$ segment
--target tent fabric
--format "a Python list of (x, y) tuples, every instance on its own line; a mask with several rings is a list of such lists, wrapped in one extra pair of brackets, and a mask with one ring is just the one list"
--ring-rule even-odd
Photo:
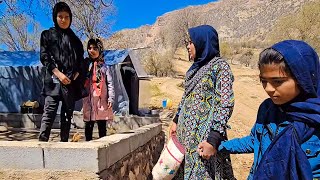
[(123, 62), (125, 59), (129, 54), (129, 50), (125, 49), (123, 50), (106, 50), (104, 51), (104, 55), (105, 63), (110, 66)]
[[(20, 51), (12, 52), (4, 51), (0, 53), (0, 112), (7, 113), (16, 113), (20, 112), (20, 105), (24, 102), (30, 100), (41, 100), (42, 80), (42, 73), (44, 73), (44, 69), (40, 61), (40, 53), (31, 51)], [(136, 58), (132, 56), (136, 55), (130, 50), (124, 49), (126, 50), (108, 50), (104, 51), (105, 54), (106, 64), (109, 65), (113, 76), (115, 87), (116, 97), (114, 107), (114, 112), (117, 114), (129, 114), (129, 99), (124, 86), (121, 73), (122, 66), (120, 64), (124, 61), (129, 58), (135, 62), (132, 63), (134, 67), (141, 76), (146, 76), (146, 74)], [(79, 102), (77, 102), (76, 107), (79, 107)]]
[(0, 67), (0, 74), (4, 74), (7, 76), (0, 76), (0, 112), (20, 112), (20, 105), (24, 102), (30, 100), (34, 101), (35, 100), (39, 101), (40, 95), (42, 88), (42, 68), (38, 66), (24, 66), (14, 67), (11, 66), (7, 67)]
[(130, 57), (132, 63), (136, 71), (138, 77), (141, 78), (150, 78), (144, 70), (140, 63), (140, 61), (138, 57), (137, 50), (125, 49), (123, 50), (108, 50), (104, 51), (104, 58), (107, 65), (113, 65), (121, 63), (125, 61), (127, 57)]
[(124, 115), (124, 116), (129, 114), (129, 98), (123, 83), (122, 77), (120, 72), (120, 68), (121, 68), (119, 64), (115, 64), (115, 65), (110, 66), (110, 71), (113, 77), (114, 86), (115, 96), (115, 100), (113, 104), (113, 110), (115, 114), (117, 114)]
[(17, 51), (13, 52), (7, 51), (2, 51), (4, 52), (0, 52), (0, 67), (6, 67), (10, 66), (14, 67), (23, 66), (41, 66), (41, 62), (39, 61), (40, 57), (40, 53), (39, 52), (31, 51)]
[(39, 60), (40, 55), (39, 52), (27, 52), (21, 51), (13, 52), (5, 51), (0, 53), (0, 112), (20, 112), (20, 105), (24, 102), (28, 100), (38, 100), (39, 96), (41, 92), (42, 84), (42, 66)]

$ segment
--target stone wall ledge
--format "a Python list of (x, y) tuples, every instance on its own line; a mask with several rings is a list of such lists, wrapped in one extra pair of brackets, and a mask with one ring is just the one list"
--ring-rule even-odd
[(68, 170), (73, 171), (85, 171), (97, 174), (107, 169), (126, 156), (150, 141), (154, 137), (161, 133), (162, 130), (161, 123), (155, 123), (146, 125), (136, 129), (127, 131), (120, 134), (116, 134), (88, 142), (52, 142), (4, 141), (0, 141), (0, 169), (34, 170), (38, 169), (47, 170), (64, 171)]

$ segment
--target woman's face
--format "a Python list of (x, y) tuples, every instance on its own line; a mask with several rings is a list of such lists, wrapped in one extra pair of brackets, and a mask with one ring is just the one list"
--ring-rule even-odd
[(70, 16), (68, 12), (62, 11), (57, 13), (57, 18), (56, 16), (58, 25), (61, 29), (65, 29), (69, 28), (70, 24)]
[(194, 60), (196, 56), (196, 50), (194, 45), (192, 41), (188, 41), (187, 40), (186, 45), (188, 51), (189, 59), (194, 61)]
[(90, 45), (89, 46), (88, 50), (87, 50), (90, 57), (90, 58), (94, 59), (98, 58), (100, 54), (99, 55), (99, 51), (98, 47), (92, 44)]
[(267, 65), (264, 65), (264, 66), (260, 68), (260, 80), (266, 93), (269, 95), (273, 102), (275, 104), (279, 105), (284, 104), (292, 100), (300, 94), (300, 90), (298, 85), (295, 79), (282, 70), (278, 64), (271, 64)]

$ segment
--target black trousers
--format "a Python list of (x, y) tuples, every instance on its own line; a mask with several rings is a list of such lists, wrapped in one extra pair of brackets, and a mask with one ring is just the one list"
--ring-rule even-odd
[(63, 99), (59, 96), (55, 97), (50, 96), (46, 96), (45, 101), (44, 111), (41, 122), (40, 132), (39, 137), (39, 141), (43, 141), (47, 142), (49, 139), (51, 131), (52, 126), (56, 117), (57, 111), (59, 104), (60, 100), (62, 103), (60, 115), (60, 133), (61, 141), (64, 142), (68, 142), (71, 124), (71, 120), (73, 115), (73, 108), (67, 108), (67, 106)]
[(95, 121), (86, 121), (85, 124), (85, 135), (86, 141), (88, 141), (92, 140), (92, 136), (93, 132), (94, 123), (97, 122), (99, 135), (99, 138), (106, 136), (107, 131), (106, 127), (107, 121), (103, 120), (99, 120)]

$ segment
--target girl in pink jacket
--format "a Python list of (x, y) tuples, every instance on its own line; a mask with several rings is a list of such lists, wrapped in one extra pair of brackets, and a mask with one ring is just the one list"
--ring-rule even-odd
[(87, 50), (89, 57), (86, 59), (88, 63), (88, 70), (89, 72), (88, 79), (85, 86), (89, 89), (89, 96), (83, 99), (83, 112), (85, 124), (85, 135), (86, 141), (92, 140), (93, 127), (95, 122), (98, 124), (99, 138), (106, 136), (106, 129), (107, 121), (113, 119), (112, 105), (115, 97), (113, 81), (112, 76), (108, 67), (104, 62), (103, 53), (103, 43), (98, 39), (89, 39), (87, 46)]

